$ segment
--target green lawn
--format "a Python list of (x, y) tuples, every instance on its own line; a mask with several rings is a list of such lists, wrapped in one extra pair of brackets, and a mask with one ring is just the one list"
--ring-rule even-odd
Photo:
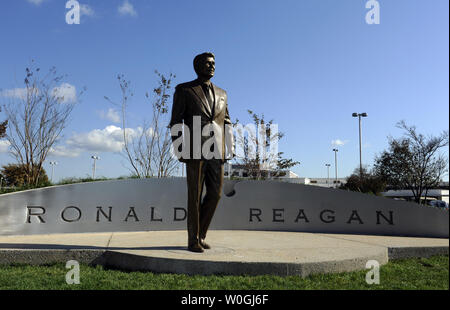
[(336, 274), (316, 275), (305, 278), (294, 276), (287, 277), (267, 276), (192, 276), (168, 274), (155, 274), (147, 272), (124, 272), (116, 270), (107, 270), (99, 266), (93, 267), (85, 265), (80, 265), (80, 285), (69, 285), (64, 281), (67, 270), (64, 264), (57, 264), (46, 266), (29, 266), (25, 265), (9, 266), (0, 266), (0, 289), (33, 289), (85, 289), (102, 290), (106, 289), (131, 290), (178, 289), (184, 290), (209, 289), (231, 290), (235, 289), (248, 290), (272, 290), (285, 289), (289, 290), (316, 289), (392, 289), (396, 290), (417, 289), (421, 290), (428, 289), (449, 290), (449, 261), (448, 256), (437, 256), (427, 259), (412, 259), (393, 261), (380, 268), (380, 285), (368, 285), (365, 281), (366, 271)]

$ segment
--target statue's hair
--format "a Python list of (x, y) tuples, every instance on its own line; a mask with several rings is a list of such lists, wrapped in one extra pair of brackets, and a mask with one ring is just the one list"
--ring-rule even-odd
[(215, 55), (213, 53), (209, 52), (205, 52), (205, 53), (200, 54), (194, 57), (193, 64), (195, 72), (198, 74), (198, 68), (201, 61), (208, 57), (211, 57), (215, 59)]

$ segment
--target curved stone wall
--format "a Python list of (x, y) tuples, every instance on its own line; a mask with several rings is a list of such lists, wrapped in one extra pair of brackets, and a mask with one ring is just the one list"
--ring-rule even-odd
[[(227, 181), (224, 187), (224, 193), (211, 225), (211, 229), (248, 230), (265, 230), (386, 235), (434, 237), (449, 238), (449, 222), (448, 211), (401, 201), (352, 192), (311, 186), (269, 181)], [(0, 195), (0, 235), (11, 235), (127, 231), (172, 230), (186, 229), (186, 202), (187, 188), (185, 178), (171, 178), (161, 179), (153, 178), (110, 181), (65, 185), (8, 194)]]

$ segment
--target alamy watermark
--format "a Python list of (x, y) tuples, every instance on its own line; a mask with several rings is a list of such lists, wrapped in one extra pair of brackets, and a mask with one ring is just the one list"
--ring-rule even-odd
[(277, 124), (249, 124), (243, 125), (239, 123), (235, 124), (225, 124), (223, 128), (215, 123), (204, 123), (200, 116), (193, 116), (192, 123), (188, 126), (182, 123), (172, 125), (170, 129), (173, 140), (172, 149), (173, 155), (180, 159), (188, 160), (191, 159), (225, 159), (238, 158), (250, 160), (257, 160), (268, 168), (276, 166), (278, 159), (278, 141), (280, 137)]
[[(380, 3), (376, 0), (367, 0), (365, 7), (369, 10), (366, 14), (365, 19), (366, 23), (370, 25), (375, 24), (380, 24)], [(73, 24), (80, 24), (81, 7), (79, 2), (76, 0), (70, 0), (66, 2), (66, 9), (70, 9), (66, 14), (66, 23), (70, 25)]]
[(371, 285), (374, 284), (380, 284), (380, 265), (378, 261), (374, 260), (369, 260), (366, 264), (366, 269), (371, 269), (366, 273), (366, 277), (365, 279), (367, 284)]
[(374, 24), (380, 24), (380, 5), (378, 1), (376, 0), (370, 0), (366, 2), (366, 9), (370, 9), (369, 10), (366, 14), (365, 19), (367, 24), (371, 25)]
[(70, 25), (71, 24), (80, 24), (80, 12), (81, 14), (80, 6), (79, 2), (75, 0), (70, 0), (66, 2), (66, 9), (70, 9), (69, 10), (66, 14), (66, 23)]
[(71, 269), (66, 273), (65, 277), (66, 283), (70, 285), (75, 284), (80, 284), (80, 266), (78, 261), (74, 260), (70, 260), (66, 262), (66, 269)]

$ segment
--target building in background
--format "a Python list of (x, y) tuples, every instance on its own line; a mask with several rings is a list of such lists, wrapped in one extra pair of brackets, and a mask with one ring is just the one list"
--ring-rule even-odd
[[(399, 200), (414, 201), (414, 196), (411, 190), (403, 189), (405, 190), (389, 190), (381, 194), (384, 196), (390, 198)], [(427, 193), (427, 198), (426, 196), (427, 203), (434, 200), (439, 201), (443, 201), (449, 204), (449, 189), (430, 189)], [(423, 192), (421, 199), (425, 201), (425, 192)]]
[[(274, 169), (260, 169), (262, 179), (279, 181), (289, 183), (299, 184), (331, 188), (336, 188), (347, 183), (347, 178), (338, 178), (337, 180), (334, 178), (314, 178), (300, 177), (290, 170), (282, 171)], [(438, 188), (429, 190), (427, 194), (427, 204), (434, 205), (433, 202), (442, 202), (446, 203), (448, 208), (449, 200), (449, 182), (442, 182)], [(224, 163), (224, 176), (227, 178), (237, 178), (241, 179), (252, 178), (251, 173), (246, 165)], [(402, 190), (391, 190), (381, 193), (384, 197), (390, 198), (398, 200), (414, 201), (414, 196), (411, 190), (404, 189)]]
[(246, 165), (238, 164), (234, 164), (224, 163), (224, 176), (226, 177), (247, 178), (251, 178), (254, 171), (259, 170), (260, 175), (264, 179), (292, 179), (299, 178), (297, 174), (289, 170), (281, 170), (266, 168), (255, 169), (251, 169)]
[(280, 181), (291, 183), (301, 184), (315, 186), (323, 187), (334, 188), (338, 187), (346, 183), (346, 178), (338, 178), (337, 180), (334, 178), (329, 178), (331, 179), (325, 178), (285, 178)]
[[(334, 178), (308, 178), (300, 177), (295, 173), (289, 170), (264, 169), (260, 169), (261, 177), (267, 180), (267, 179), (280, 181), (290, 183), (309, 185), (334, 188), (346, 183), (346, 178), (338, 178), (337, 180)], [(249, 171), (248, 166), (244, 165), (224, 163), (224, 175), (226, 178), (231, 176), (233, 178), (243, 178), (243, 179), (252, 177), (252, 171)]]

